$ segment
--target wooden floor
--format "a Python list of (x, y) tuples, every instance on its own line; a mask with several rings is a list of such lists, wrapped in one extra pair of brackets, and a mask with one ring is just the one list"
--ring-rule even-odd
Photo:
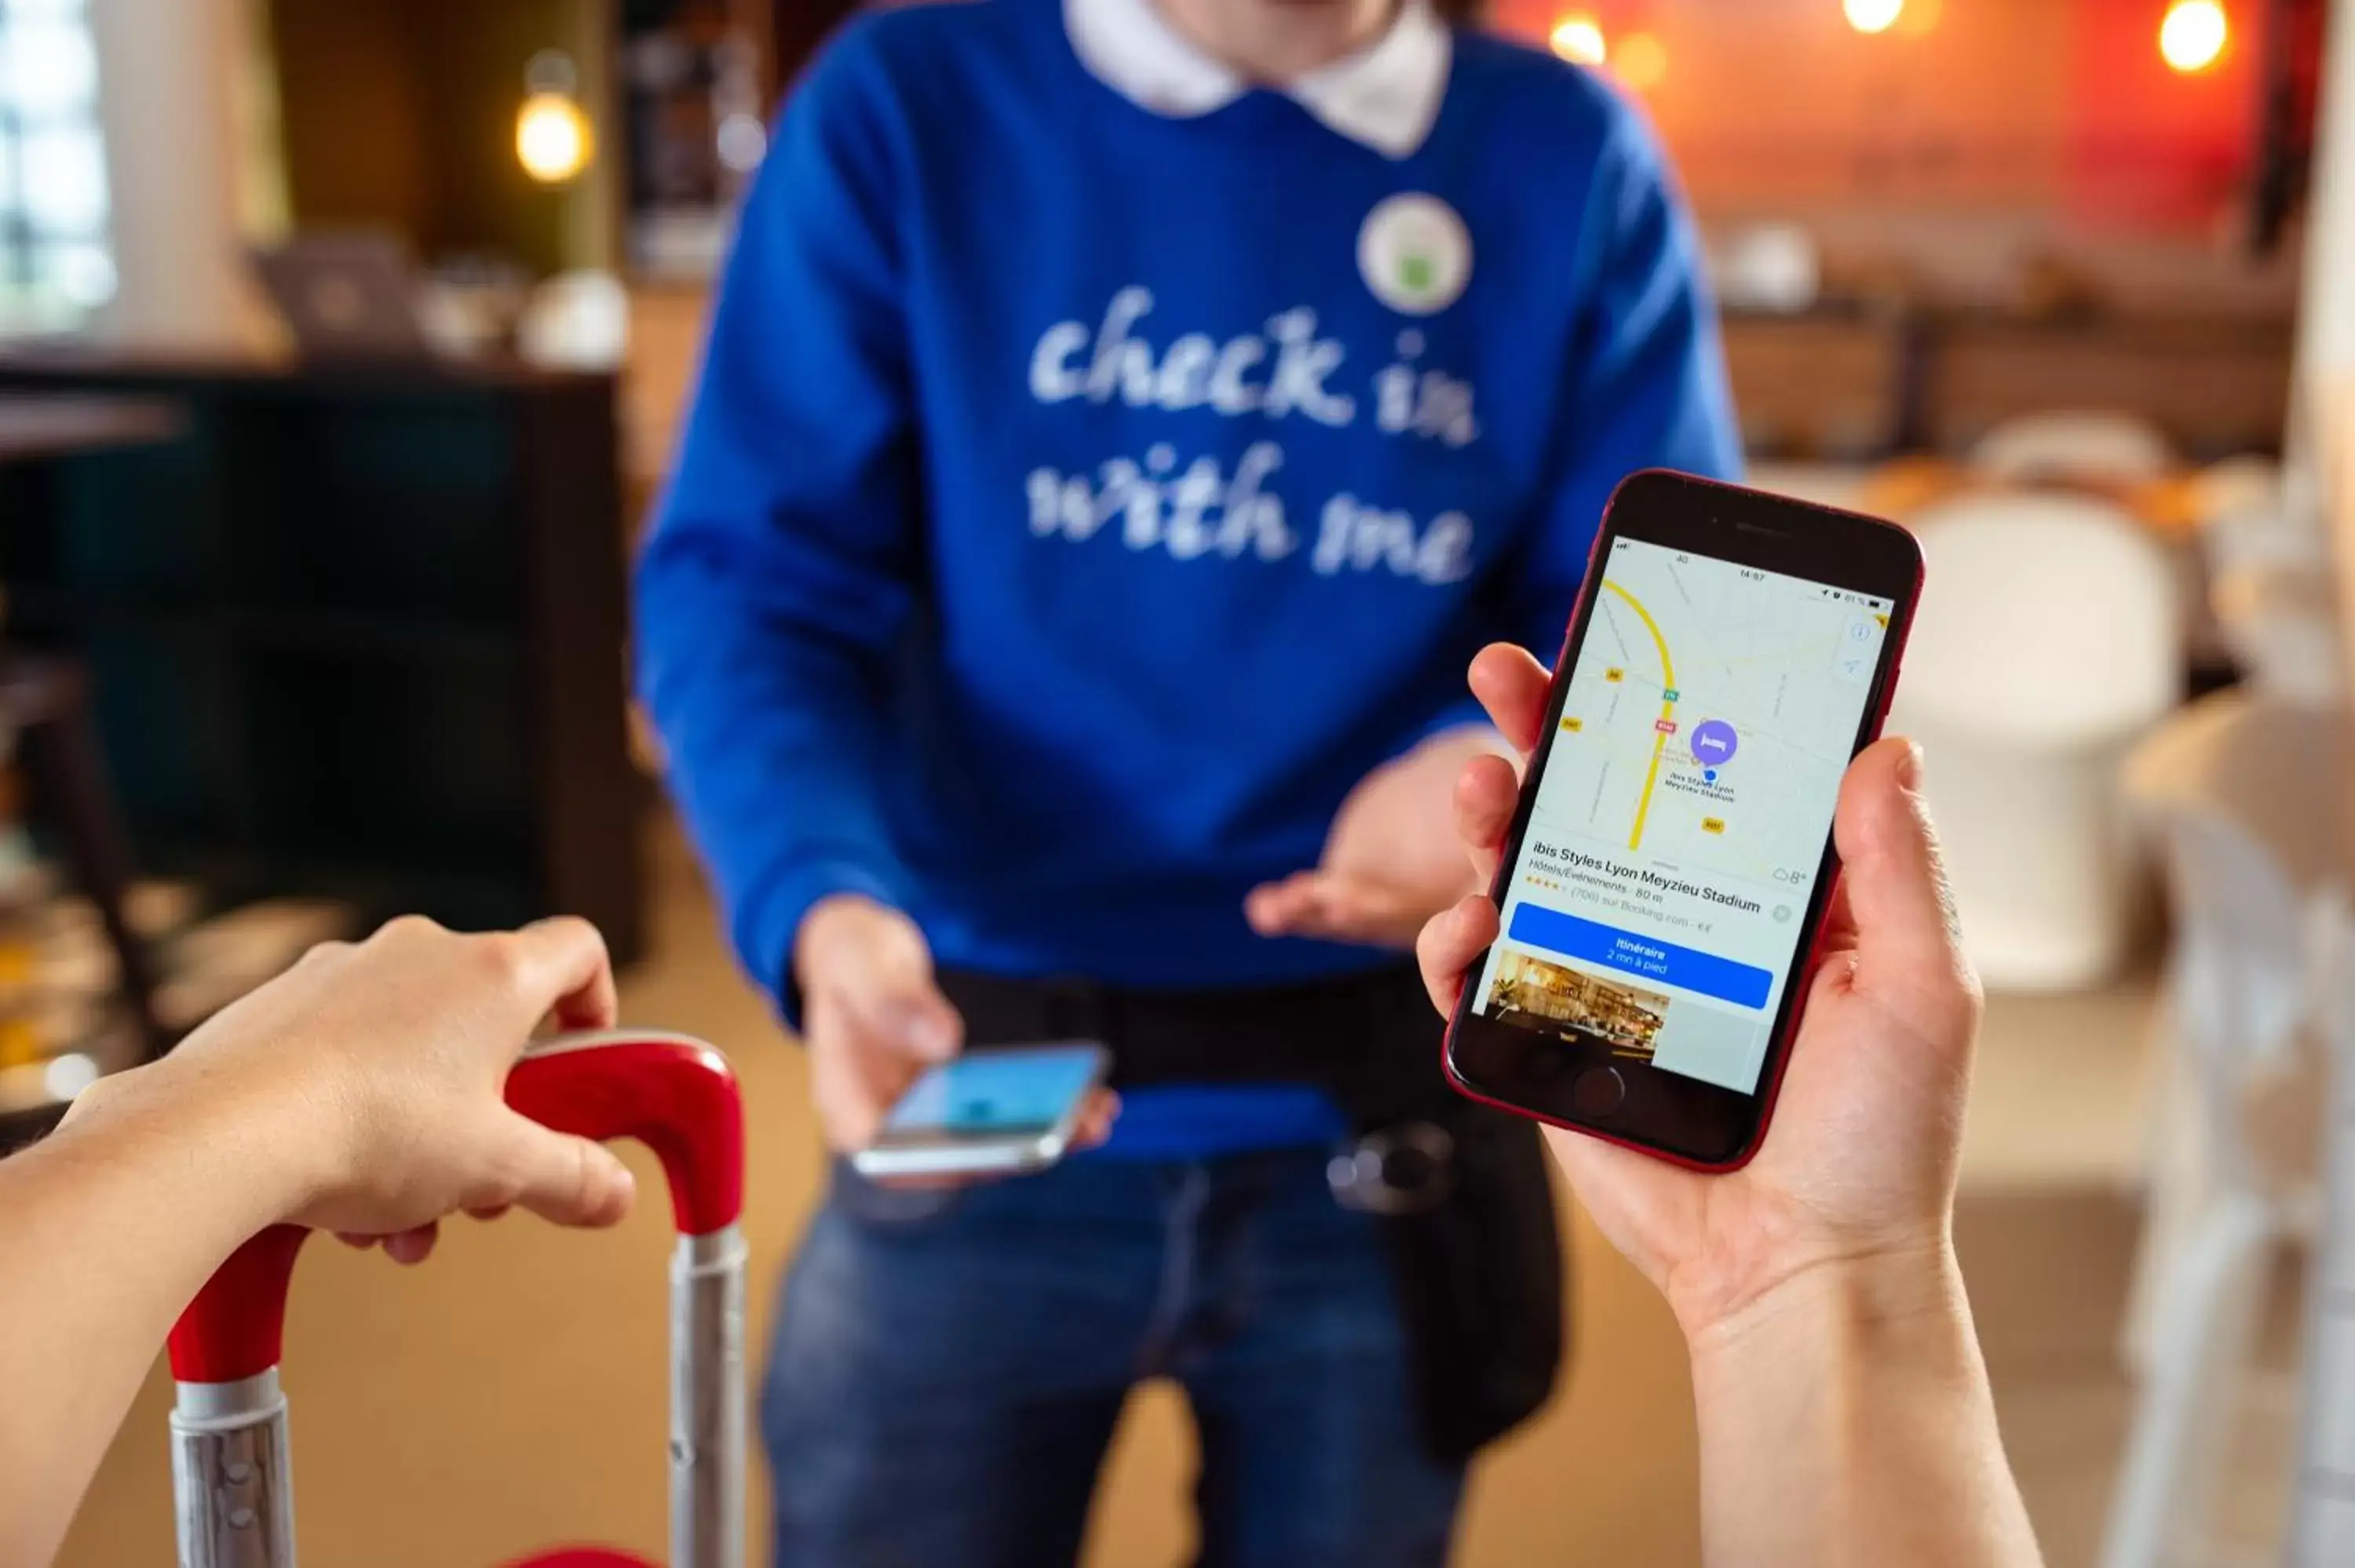
[[(304, 1562), (329, 1568), (486, 1565), (562, 1541), (602, 1541), (659, 1555), (664, 1539), (666, 1206), (648, 1202), (618, 1234), (571, 1235), (521, 1220), (454, 1225), (432, 1266), (408, 1272), (329, 1245), (314, 1246), (298, 1276), (285, 1377), (293, 1408)], [(2089, 999), (1999, 1006), (1992, 1019), (1958, 1233), (2010, 1443), (2053, 1568), (2091, 1564), (2130, 1399), (2112, 1351), (2136, 1218), (2118, 1180), (2131, 1167), (2147, 986)], [(1575, 1244), (1575, 1363), (1562, 1396), (1543, 1418), (1482, 1464), (1475, 1480), (1458, 1561), (1469, 1568), (1516, 1568), (1548, 1563), (1686, 1568), (1699, 1557), (1690, 1391), (1676, 1331), (1656, 1297), (1578, 1219)], [(725, 959), (700, 891), (674, 845), (663, 844), (654, 955), (623, 988), (628, 1021), (706, 1034), (735, 1055), (750, 1093), (755, 1322), (765, 1325), (780, 1265), (813, 1202), (820, 1169), (798, 1058)], [(1140, 1393), (1119, 1437), (1090, 1534), (1091, 1568), (1161, 1568), (1188, 1561), (1188, 1436), (1181, 1404), (1165, 1390)], [(169, 1388), (158, 1371), (96, 1482), (61, 1561), (69, 1568), (119, 1568), (171, 1562), (171, 1525), (165, 1421)], [(2263, 1411), (2252, 1421), (2233, 1508), (2254, 1540), (2271, 1529), (2289, 1418)]]

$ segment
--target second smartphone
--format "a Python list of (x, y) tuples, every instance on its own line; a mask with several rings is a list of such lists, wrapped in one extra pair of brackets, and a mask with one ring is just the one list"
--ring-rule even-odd
[(1050, 1167), (1066, 1153), (1092, 1093), (1105, 1082), (1112, 1063), (1108, 1050), (1093, 1042), (972, 1049), (926, 1072), (897, 1102), (870, 1146), (853, 1156), (853, 1167), (872, 1181), (1028, 1174)]
[(1685, 476), (1652, 471), (1631, 476), (1613, 496), (1552, 687), (1541, 742), (1529, 768), (1496, 888), (1501, 937), (1471, 968), (1444, 1048), (1451, 1080), (1472, 1097), (1697, 1168), (1727, 1171), (1747, 1161), (1763, 1138), (1838, 869), (1830, 827), (1847, 764), (1880, 734), (1923, 576), (1914, 539), (1892, 524)]

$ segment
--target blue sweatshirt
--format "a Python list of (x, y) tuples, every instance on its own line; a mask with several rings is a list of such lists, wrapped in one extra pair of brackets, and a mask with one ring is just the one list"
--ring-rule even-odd
[(1334, 976), (1389, 960), (1374, 950), (1254, 935), (1241, 913), (1249, 888), (1311, 864), (1349, 788), (1435, 729), (1478, 718), (1463, 688), (1469, 654), (1500, 637), (1552, 657), (1612, 486), (1639, 466), (1734, 474), (1739, 453), (1691, 228), (1640, 118), (1594, 79), (1550, 57), (1442, 26), (1415, 0), (1377, 49), (1285, 91), (1246, 87), (1156, 26), (1147, 0), (969, 0), (865, 15), (842, 30), (788, 101), (741, 219), (677, 469), (636, 572), (640, 687), (668, 749), (671, 785), (714, 877), (735, 948), (758, 982), (783, 991), (797, 922), (820, 896), (858, 891), (908, 910), (947, 967), (1152, 986), (1251, 985)]

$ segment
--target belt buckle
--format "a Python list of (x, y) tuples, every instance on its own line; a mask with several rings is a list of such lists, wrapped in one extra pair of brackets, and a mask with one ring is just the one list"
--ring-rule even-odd
[(1452, 1137), (1443, 1128), (1430, 1122), (1412, 1121), (1363, 1135), (1352, 1148), (1336, 1153), (1327, 1165), (1327, 1182), (1337, 1203), (1353, 1211), (1385, 1216), (1412, 1215), (1429, 1212), (1444, 1202), (1453, 1191), (1455, 1150)]

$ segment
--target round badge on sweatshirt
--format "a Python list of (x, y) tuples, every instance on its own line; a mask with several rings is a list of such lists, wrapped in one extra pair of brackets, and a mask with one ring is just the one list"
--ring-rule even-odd
[(1374, 295), (1391, 309), (1407, 315), (1431, 315), (1447, 308), (1462, 296), (1471, 275), (1473, 261), (1471, 238), (1461, 217), (1448, 204), (1426, 193), (1403, 193), (1383, 199), (1367, 217), (1359, 237), (1358, 258), (1362, 276)]

